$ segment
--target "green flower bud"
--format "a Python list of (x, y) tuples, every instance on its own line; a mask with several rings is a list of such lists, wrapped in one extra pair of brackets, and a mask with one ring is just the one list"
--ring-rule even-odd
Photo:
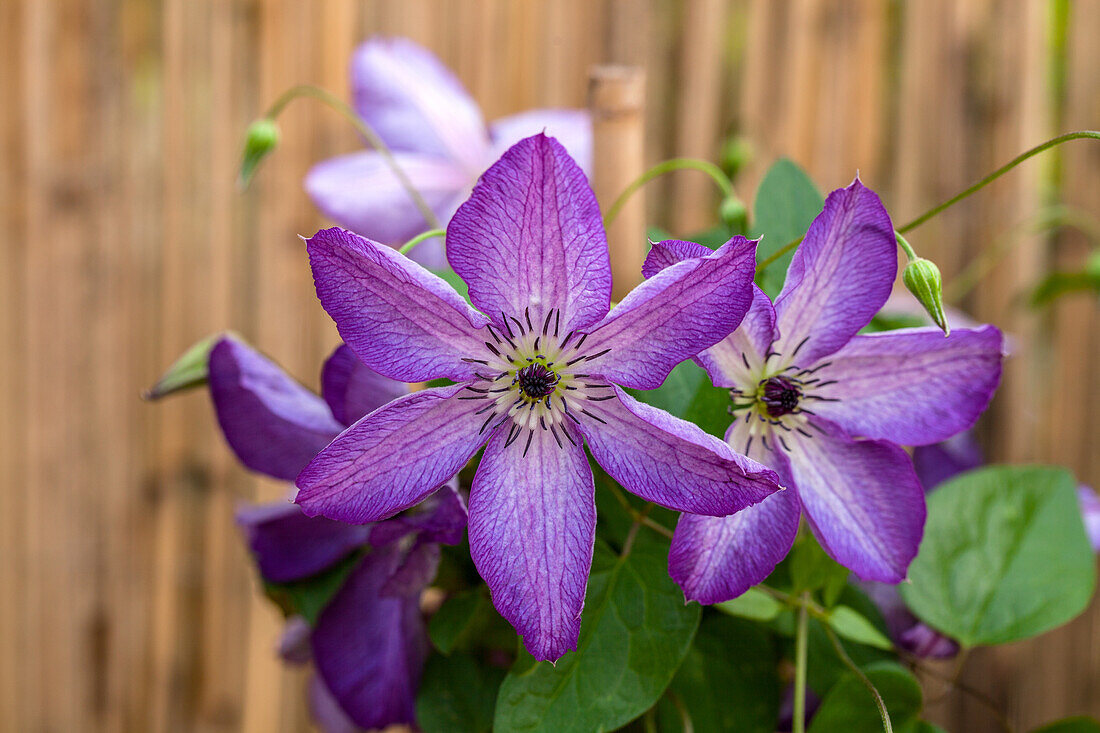
[(199, 341), (189, 348), (165, 373), (152, 387), (143, 393), (143, 398), (152, 401), (205, 384), (208, 376), (208, 361), (211, 350), (225, 334), (215, 334)]
[(720, 157), (722, 168), (733, 178), (750, 163), (755, 155), (752, 145), (747, 139), (740, 137), (735, 137), (727, 140), (723, 145)]
[(908, 263), (903, 274), (903, 281), (906, 287), (917, 299), (938, 327), (942, 329), (947, 337), (950, 332), (943, 307), (942, 292), (942, 278), (939, 268), (931, 261), (918, 257)]
[(719, 209), (719, 215), (722, 222), (728, 227), (735, 232), (744, 232), (747, 227), (747, 209), (744, 203), (734, 195), (730, 195), (721, 202)]
[(279, 130), (274, 120), (267, 118), (262, 118), (252, 123), (248, 128), (246, 138), (239, 175), (239, 185), (243, 188), (247, 186), (263, 158), (275, 149), (279, 141)]

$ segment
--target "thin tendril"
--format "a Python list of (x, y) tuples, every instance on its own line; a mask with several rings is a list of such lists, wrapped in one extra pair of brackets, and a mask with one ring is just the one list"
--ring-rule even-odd
[(395, 159), (392, 152), (378, 134), (356, 114), (354, 110), (343, 101), (328, 91), (313, 85), (297, 85), (284, 92), (269, 108), (266, 117), (273, 120), (293, 100), (300, 97), (311, 97), (320, 101), (345, 117), (374, 150), (378, 152), (386, 164), (412, 199), (423, 217), (430, 227), (437, 229), (441, 227), (439, 220)]
[(664, 174), (679, 170), (694, 169), (704, 173), (711, 177), (719, 188), (724, 196), (730, 196), (733, 192), (733, 186), (728, 176), (717, 166), (707, 161), (693, 158), (674, 158), (662, 162), (652, 167), (632, 182), (618, 197), (609, 208), (604, 217), (604, 227), (609, 226), (632, 195), (648, 182)]
[(402, 254), (406, 254), (414, 247), (418, 244), (428, 239), (445, 236), (446, 231), (443, 229), (433, 229), (415, 236), (400, 247), (398, 251)]
[[(1022, 153), (1008, 163), (989, 174), (958, 194), (924, 213), (896, 230), (899, 234), (907, 232), (919, 226), (938, 214), (981, 189), (999, 177), (1026, 160), (1052, 147), (1077, 139), (1100, 139), (1100, 132), (1087, 130), (1068, 133), (1051, 139)], [(804, 237), (800, 237), (785, 245), (757, 265), (756, 272), (761, 273), (770, 265), (800, 244)]]
[(836, 634), (830, 626), (826, 624), (824, 628), (836, 652), (843, 662), (870, 692), (874, 698), (881, 717), (885, 733), (893, 733), (891, 718), (885, 703), (877, 689), (869, 678), (853, 661), (848, 655)]

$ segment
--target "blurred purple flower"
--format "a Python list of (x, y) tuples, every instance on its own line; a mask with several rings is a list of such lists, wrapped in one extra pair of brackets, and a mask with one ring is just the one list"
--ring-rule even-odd
[[(878, 197), (858, 181), (831, 194), (795, 254), (782, 292), (773, 304), (759, 289), (739, 330), (697, 357), (716, 386), (730, 388), (735, 418), (725, 437), (729, 444), (776, 470), (791, 491), (780, 492), (739, 514), (722, 518), (684, 515), (677, 526), (670, 555), (670, 572), (691, 599), (710, 604), (735, 597), (765, 578), (791, 548), (802, 509), (824, 550), (863, 579), (896, 583), (902, 581), (919, 545), (925, 517), (924, 495), (909, 457), (899, 445), (933, 444), (970, 427), (988, 404), (1000, 377), (1002, 336), (996, 328), (958, 329), (947, 338), (936, 328), (920, 328), (857, 336), (886, 301), (896, 275), (897, 257), (893, 226)], [(655, 243), (646, 261), (647, 277), (672, 264), (707, 254), (710, 250), (691, 243)]]
[(619, 386), (650, 390), (660, 385), (674, 366), (734, 330), (750, 303), (756, 243), (738, 237), (706, 257), (676, 265), (639, 286), (609, 313), (611, 282), (608, 250), (598, 206), (584, 174), (557, 140), (541, 135), (520, 141), (486, 172), (447, 228), (447, 257), (467, 285), (475, 310), (443, 280), (391, 249), (338, 228), (320, 231), (307, 243), (319, 297), (345, 340), (364, 363), (395, 380), (419, 381), (446, 378), (457, 383), (402, 396), (342, 433), (298, 476), (298, 501), (306, 513), (358, 524), (381, 520), (419, 502), (457, 472), (487, 442), (471, 491), (469, 537), (473, 561), (491, 589), (496, 607), (524, 638), (526, 646), (538, 660), (555, 659), (576, 645), (595, 534), (594, 480), (582, 443), (617, 482), (645, 499), (679, 511), (725, 516), (758, 502), (776, 490), (776, 473), (733, 452), (726, 444), (694, 426), (631, 398)]
[[(375, 525), (353, 526), (326, 519), (306, 517), (295, 504), (279, 502), (242, 508), (236, 516), (265, 581), (283, 584), (308, 579), (363, 551), (344, 583), (321, 612), (313, 629), (301, 616), (289, 619), (279, 649), (284, 660), (300, 663), (313, 659), (317, 674), (309, 692), (316, 722), (328, 733), (414, 722), (414, 702), (428, 642), (418, 603), (421, 593), (434, 577), (441, 543), (459, 543), (466, 523), (466, 509), (453, 481), (414, 511)], [(228, 442), (246, 466), (280, 479), (293, 478), (339, 431), (393, 398), (408, 393), (408, 385), (382, 377), (363, 365), (345, 345), (338, 348), (325, 364), (322, 375), (323, 399), (300, 385), (269, 360), (233, 337), (223, 339), (210, 351), (208, 380), (218, 419)]]
[(1094, 550), (1100, 553), (1100, 498), (1092, 488), (1082, 485), (1078, 487), (1079, 501), (1087, 533)]
[[(394, 153), (396, 161), (444, 226), (468, 194), (480, 174), (510, 146), (525, 137), (545, 131), (559, 138), (585, 171), (589, 170), (592, 148), (590, 119), (584, 110), (549, 109), (533, 110), (503, 118), (487, 126), (478, 107), (457, 78), (431, 52), (406, 39), (376, 37), (359, 46), (351, 59), (350, 72), (354, 108)], [(388, 245), (399, 245), (430, 227), (411, 198), (377, 151), (364, 151), (331, 159), (315, 166), (307, 176), (304, 185), (318, 207), (336, 223), (363, 236)], [(417, 245), (412, 258), (434, 270), (446, 266), (439, 239)]]

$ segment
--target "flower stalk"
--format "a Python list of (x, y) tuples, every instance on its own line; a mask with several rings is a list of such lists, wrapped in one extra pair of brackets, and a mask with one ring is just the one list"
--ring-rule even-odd
[(710, 176), (720, 190), (724, 198), (734, 197), (733, 185), (729, 178), (720, 167), (708, 161), (691, 158), (674, 158), (662, 162), (654, 166), (641, 175), (626, 188), (611, 205), (604, 217), (604, 227), (609, 226), (632, 195), (640, 189), (647, 183), (665, 174), (680, 170), (697, 170)]

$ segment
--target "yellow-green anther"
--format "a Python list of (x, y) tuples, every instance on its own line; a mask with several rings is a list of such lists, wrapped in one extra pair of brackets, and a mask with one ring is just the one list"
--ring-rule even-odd
[(250, 125), (247, 131), (239, 174), (239, 185), (243, 188), (247, 186), (263, 158), (275, 149), (279, 141), (279, 129), (274, 120), (269, 118), (261, 118)]
[(919, 257), (909, 262), (903, 273), (903, 281), (907, 289), (913, 294), (935, 323), (939, 327), (944, 331), (945, 336), (949, 335), (950, 330), (943, 307), (942, 288), (942, 277), (939, 269), (933, 262)]

